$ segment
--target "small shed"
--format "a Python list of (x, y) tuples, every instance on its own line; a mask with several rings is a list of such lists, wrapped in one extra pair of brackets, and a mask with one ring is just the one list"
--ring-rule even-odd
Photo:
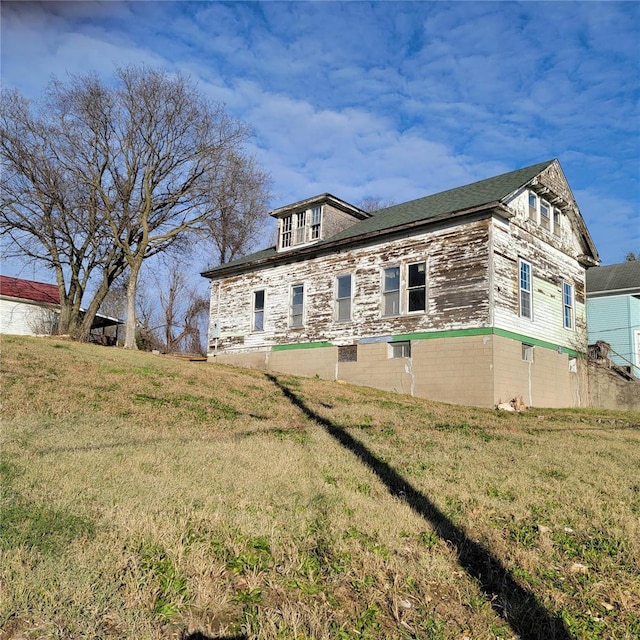
[[(58, 285), (0, 275), (0, 333), (12, 335), (51, 335), (55, 333), (60, 311), (60, 302)], [(91, 328), (90, 340), (101, 344), (116, 345), (118, 327), (124, 323), (119, 319), (97, 314)], [(107, 335), (106, 330), (110, 327), (115, 327), (113, 335)]]

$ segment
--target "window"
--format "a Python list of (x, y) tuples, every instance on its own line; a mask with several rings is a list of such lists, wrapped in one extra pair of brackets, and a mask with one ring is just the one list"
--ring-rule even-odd
[(399, 307), (400, 297), (400, 267), (395, 266), (384, 269), (383, 276), (383, 316), (398, 315), (400, 311)]
[(259, 290), (254, 292), (253, 301), (253, 331), (263, 331), (264, 327), (265, 290)]
[(357, 362), (357, 345), (347, 345), (345, 346), (338, 346), (338, 362)]
[(542, 200), (540, 202), (540, 224), (545, 230), (550, 230), (550, 208), (549, 204)]
[(314, 207), (311, 211), (311, 216), (310, 239), (312, 240), (320, 238), (320, 233), (322, 214), (322, 207)]
[(411, 341), (403, 341), (401, 342), (397, 342), (389, 343), (389, 358), (411, 358)]
[(574, 286), (566, 282), (563, 282), (562, 286), (563, 308), (563, 326), (568, 329), (574, 329)]
[(306, 225), (306, 210), (297, 214), (296, 215), (296, 226), (294, 244), (300, 244), (305, 242)]
[(347, 321), (351, 319), (351, 291), (352, 287), (350, 274), (346, 275), (340, 276), (337, 277), (336, 306), (337, 321)]
[(519, 306), (520, 316), (532, 319), (532, 292), (531, 269), (531, 265), (527, 262), (523, 260), (519, 260)]
[(290, 325), (292, 327), (303, 327), (304, 295), (304, 285), (301, 284), (292, 286), (291, 293)]
[(292, 230), (293, 216), (291, 215), (282, 219), (282, 224), (281, 247), (283, 248), (291, 246), (292, 242)]
[(526, 362), (533, 363), (534, 346), (530, 344), (526, 343), (522, 343), (522, 360)]
[(535, 221), (537, 221), (538, 202), (538, 198), (534, 192), (529, 192), (529, 218)]
[(559, 209), (555, 208), (553, 210), (553, 231), (554, 235), (559, 236), (561, 235), (561, 213)]
[(312, 240), (320, 239), (321, 235), (322, 211), (322, 207), (318, 206), (311, 209), (295, 213), (282, 218), (281, 220), (280, 239), (280, 248), (287, 248), (305, 243)]
[(425, 311), (426, 307), (426, 262), (422, 262), (408, 265), (408, 312)]

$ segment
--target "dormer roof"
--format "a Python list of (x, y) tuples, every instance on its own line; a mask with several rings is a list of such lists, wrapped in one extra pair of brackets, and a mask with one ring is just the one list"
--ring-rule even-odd
[(325, 193), (309, 198), (273, 210), (268, 214), (275, 218), (279, 218), (325, 204), (330, 204), (335, 208), (348, 214), (359, 220), (367, 219), (371, 214), (329, 193)]

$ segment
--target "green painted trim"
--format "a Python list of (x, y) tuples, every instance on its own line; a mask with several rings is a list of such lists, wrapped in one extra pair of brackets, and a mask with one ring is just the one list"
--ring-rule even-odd
[[(494, 335), (556, 351), (561, 346), (562, 352), (576, 358), (581, 354), (576, 350), (536, 338), (513, 332), (493, 327), (482, 327), (478, 328), (412, 333), (392, 336), (390, 342), (397, 342), (415, 340), (454, 338), (468, 336), (475, 336)], [(311, 342), (307, 343), (294, 343), (271, 346), (273, 352), (301, 349), (306, 349), (330, 347), (335, 346), (330, 342)]]
[(330, 342), (311, 342), (309, 343), (293, 343), (280, 345), (276, 345), (272, 346), (271, 350), (275, 352), (276, 351), (282, 351), (300, 349), (320, 348), (325, 347), (330, 347), (334, 345)]
[(392, 337), (392, 342), (401, 341), (431, 339), (451, 338), (467, 336), (494, 335), (556, 351), (561, 347), (563, 352), (577, 358), (579, 354), (576, 350), (546, 341), (521, 334), (493, 327), (482, 327), (480, 328), (426, 332), (428, 333), (419, 333), (405, 334)]
[(566, 353), (572, 356), (576, 357), (579, 355), (577, 351), (573, 349), (559, 345), (513, 332), (496, 328), (493, 328), (493, 333), (499, 336), (524, 342), (533, 345), (557, 351), (558, 347), (561, 347), (562, 353)]
[(392, 342), (413, 340), (432, 339), (456, 337), (484, 335), (489, 335), (493, 333), (493, 328), (489, 327), (484, 328), (465, 329), (455, 330), (448, 330), (419, 333), (404, 334), (392, 337)]

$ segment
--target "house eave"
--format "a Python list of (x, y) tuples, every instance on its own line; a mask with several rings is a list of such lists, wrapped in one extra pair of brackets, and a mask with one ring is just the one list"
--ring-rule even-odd
[(279, 252), (268, 257), (234, 266), (222, 267), (202, 272), (200, 276), (213, 280), (256, 270), (280, 263), (293, 262), (314, 257), (320, 254), (367, 242), (388, 236), (448, 222), (479, 214), (494, 215), (506, 219), (512, 218), (515, 214), (500, 201), (496, 201), (474, 207), (419, 220), (334, 241), (329, 240), (283, 253)]

